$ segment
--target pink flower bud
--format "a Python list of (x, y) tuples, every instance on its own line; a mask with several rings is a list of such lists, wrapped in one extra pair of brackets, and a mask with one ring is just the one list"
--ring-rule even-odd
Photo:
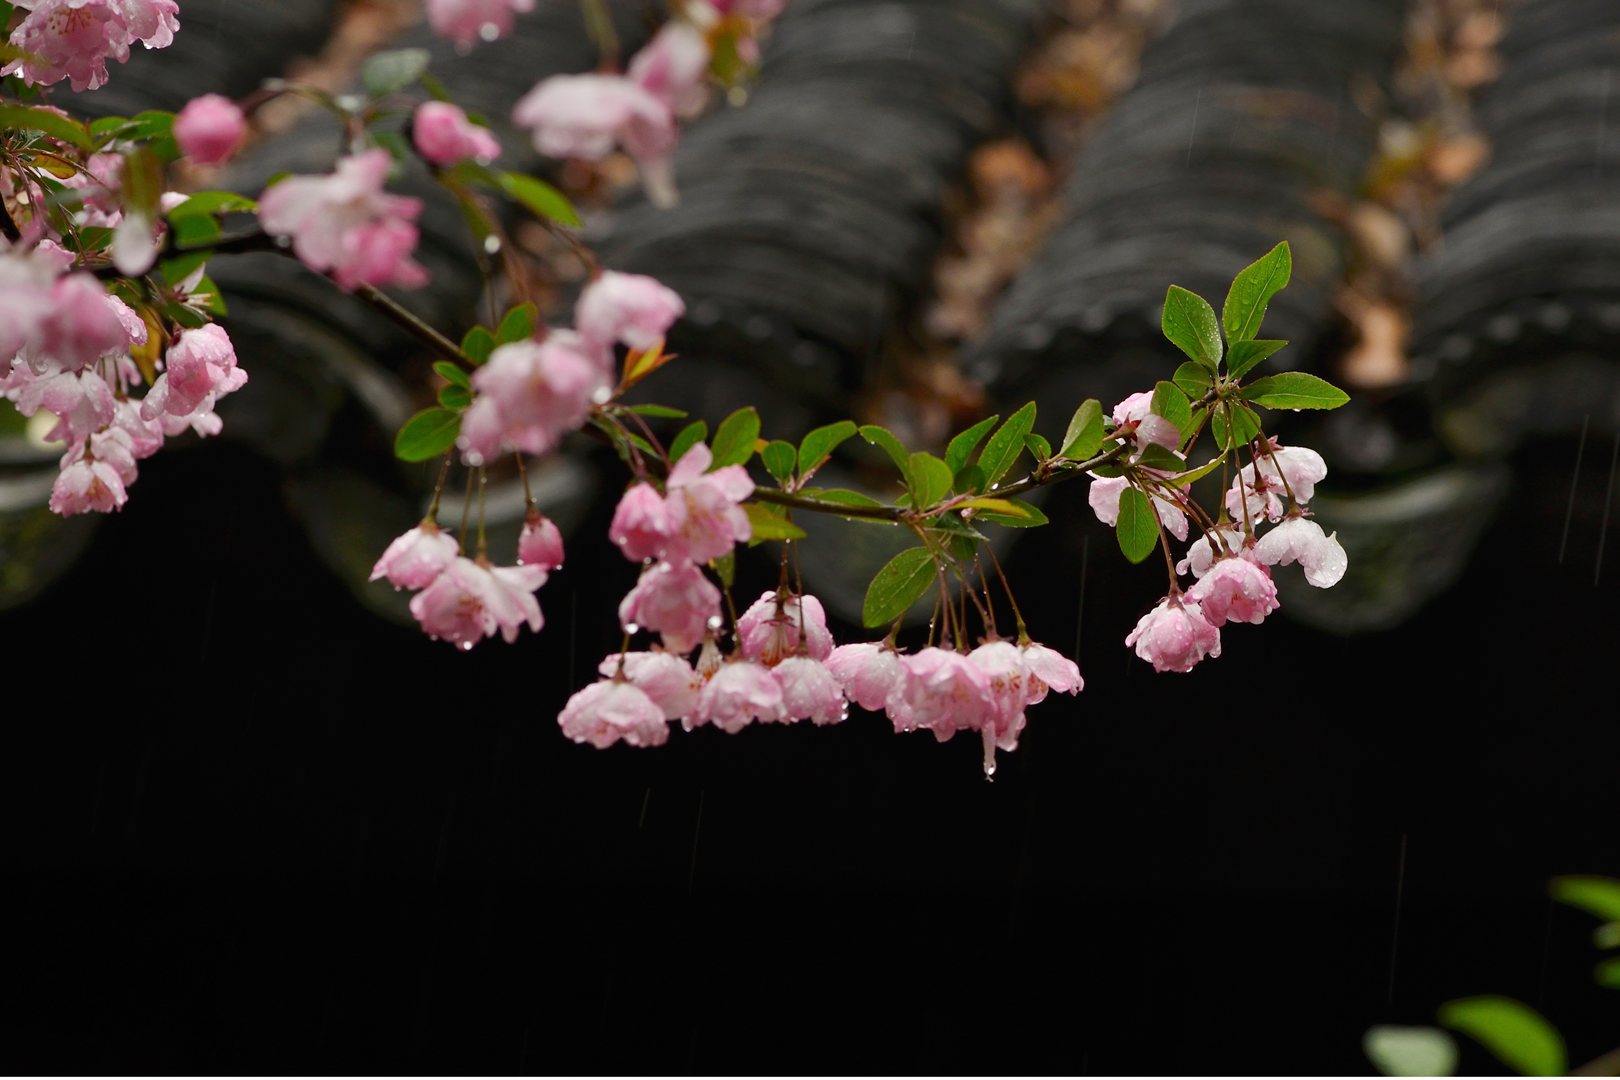
[(462, 109), (448, 102), (428, 101), (417, 108), (412, 126), (414, 146), (425, 159), (437, 165), (446, 166), (470, 158), (485, 164), (500, 156), (501, 148), (499, 143), (487, 128), (471, 123)]
[(210, 412), (217, 399), (242, 387), (247, 381), (247, 373), (238, 367), (232, 341), (221, 326), (211, 323), (197, 329), (184, 331), (166, 353), (166, 370), (157, 380), (142, 402), (142, 417), (149, 420), (165, 413), (179, 417), (189, 416), (201, 409)]
[(564, 561), (564, 549), (561, 535), (555, 523), (550, 519), (536, 513), (524, 524), (520, 534), (518, 548), (518, 560), (521, 565), (534, 566), (549, 572), (561, 567)]
[(619, 546), (627, 558), (636, 561), (659, 557), (663, 552), (674, 530), (664, 498), (649, 483), (641, 482), (631, 487), (620, 500), (609, 530), (609, 538)]
[(736, 630), (742, 655), (750, 659), (757, 659), (769, 666), (774, 666), (799, 648), (802, 625), (807, 655), (819, 661), (825, 661), (834, 651), (833, 639), (826, 626), (824, 608), (815, 596), (792, 597), (782, 601), (779, 609), (777, 591), (771, 590), (766, 592), (738, 618)]
[(1275, 585), (1266, 569), (1248, 553), (1217, 559), (1208, 572), (1186, 591), (1187, 598), (1196, 603), (1211, 626), (1220, 627), (1229, 621), (1260, 624), (1265, 616), (1279, 607)]
[(1128, 647), (1134, 645), (1137, 656), (1153, 664), (1156, 671), (1188, 672), (1205, 657), (1219, 657), (1221, 648), (1219, 631), (1206, 620), (1196, 602), (1179, 598), (1167, 598), (1140, 620), (1125, 642)]
[(376, 563), (369, 579), (373, 581), (386, 577), (397, 588), (421, 589), (431, 584), (460, 553), (457, 541), (431, 521), (425, 521), (418, 526), (395, 538)]
[(627, 681), (603, 680), (586, 687), (572, 696), (558, 717), (558, 722), (565, 735), (580, 743), (588, 742), (601, 750), (621, 739), (631, 746), (656, 746), (668, 741), (668, 729), (663, 713), (647, 694)]
[(229, 159), (240, 144), (246, 132), (246, 119), (241, 109), (228, 98), (212, 93), (191, 99), (173, 121), (172, 133), (181, 151), (195, 163), (203, 165), (220, 165)]
[(877, 711), (884, 708), (896, 686), (902, 682), (903, 674), (897, 654), (882, 643), (856, 643), (835, 647), (825, 661), (828, 668), (841, 685), (850, 699), (869, 711)]
[(685, 312), (684, 302), (677, 293), (648, 276), (606, 271), (583, 291), (576, 307), (575, 320), (577, 331), (595, 348), (607, 348), (617, 341), (632, 349), (649, 349), (663, 338), (674, 321)]

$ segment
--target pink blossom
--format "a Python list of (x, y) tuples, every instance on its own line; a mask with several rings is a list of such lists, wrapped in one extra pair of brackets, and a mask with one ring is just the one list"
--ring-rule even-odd
[(609, 538), (619, 546), (627, 558), (636, 561), (657, 557), (662, 554), (674, 530), (666, 502), (651, 484), (644, 481), (634, 485), (621, 497), (609, 530)]
[(1306, 447), (1280, 447), (1273, 438), (1271, 453), (1262, 455), (1258, 468), (1252, 463), (1241, 470), (1226, 495), (1227, 510), (1236, 517), (1243, 516), (1245, 499), (1249, 519), (1258, 519), (1262, 513), (1273, 522), (1280, 521), (1284, 514), (1283, 498), (1290, 493), (1297, 504), (1304, 505), (1313, 497), (1315, 484), (1325, 478), (1328, 469), (1320, 454)]
[(166, 352), (166, 368), (143, 399), (141, 410), (142, 417), (149, 420), (166, 414), (177, 417), (188, 417), (206, 405), (210, 412), (215, 400), (246, 385), (247, 373), (238, 367), (233, 345), (224, 329), (214, 322), (202, 327), (182, 332)]
[(108, 78), (106, 63), (108, 58), (127, 63), (131, 45), (138, 40), (149, 49), (167, 47), (179, 28), (178, 5), (172, 0), (43, 0), (17, 6), (33, 8), (11, 35), (9, 43), (30, 56), (11, 61), (0, 74), (19, 73), (26, 84), (52, 85), (67, 77), (75, 93), (104, 86)]
[(221, 165), (230, 158), (246, 134), (246, 119), (241, 109), (228, 98), (211, 93), (192, 99), (177, 115), (172, 126), (172, 133), (181, 151), (195, 163), (203, 165)]
[(772, 669), (782, 689), (784, 720), (810, 719), (818, 725), (843, 722), (847, 715), (847, 704), (839, 683), (823, 663), (807, 656), (790, 656)]
[(397, 588), (421, 589), (428, 586), (444, 571), (459, 554), (459, 543), (430, 519), (426, 520), (393, 540), (375, 565), (369, 580), (374, 581), (385, 577)]
[(689, 562), (674, 564), (666, 561), (644, 571), (635, 587), (622, 601), (619, 610), (621, 625), (629, 632), (635, 627), (661, 633), (666, 649), (683, 655), (692, 651), (702, 640), (711, 619), (719, 619), (721, 597), (718, 588), (707, 579), (698, 567)]
[(515, 125), (533, 130), (534, 147), (549, 157), (601, 160), (618, 144), (640, 165), (644, 185), (655, 205), (670, 206), (676, 201), (669, 159), (679, 136), (675, 118), (669, 106), (631, 79), (611, 74), (555, 75), (542, 81), (515, 104), (513, 118)]
[(1303, 517), (1289, 517), (1259, 538), (1253, 550), (1254, 558), (1266, 565), (1288, 565), (1298, 560), (1308, 583), (1319, 588), (1331, 587), (1340, 581), (1347, 569), (1347, 556), (1335, 533), (1330, 536), (1315, 522)]
[(414, 145), (423, 158), (437, 165), (446, 166), (470, 158), (485, 164), (500, 156), (501, 147), (489, 129), (472, 123), (462, 109), (448, 102), (429, 101), (417, 107), (412, 126)]
[(127, 399), (116, 403), (113, 426), (127, 435), (127, 444), (133, 457), (137, 460), (152, 456), (164, 445), (164, 432), (157, 423), (146, 420), (140, 416), (139, 403)]
[(1196, 602), (1177, 597), (1164, 599), (1150, 612), (1142, 617), (1124, 643), (1129, 647), (1134, 645), (1137, 656), (1153, 664), (1156, 671), (1188, 672), (1204, 657), (1220, 657), (1220, 632), (1206, 620)]
[(1112, 416), (1117, 425), (1136, 423), (1134, 438), (1139, 445), (1157, 444), (1173, 451), (1178, 450), (1180, 443), (1180, 433), (1174, 424), (1164, 418), (1151, 413), (1152, 392), (1141, 392), (1130, 396), (1118, 403), (1113, 409)]
[(98, 359), (127, 349), (131, 343), (130, 331), (121, 317), (122, 303), (107, 294), (99, 281), (89, 273), (77, 272), (60, 278), (52, 285), (51, 312), (42, 319), (26, 352), (37, 368), (46, 361), (53, 361), (67, 370), (76, 370)]
[(576, 307), (575, 324), (581, 335), (595, 348), (608, 348), (616, 341), (636, 350), (649, 349), (662, 340), (671, 324), (685, 312), (684, 303), (677, 293), (648, 276), (607, 271), (585, 288)]
[[(1098, 519), (1111, 527), (1117, 525), (1121, 493), (1130, 485), (1126, 477), (1108, 478), (1097, 477), (1091, 481), (1088, 500)], [(1188, 523), (1184, 511), (1175, 503), (1156, 494), (1150, 495), (1150, 501), (1164, 527), (1179, 540), (1185, 540), (1188, 534)]]
[(534, 0), (426, 0), (426, 12), (431, 29), (440, 36), (453, 41), (463, 50), (470, 49), (476, 40), (494, 41), (510, 32), (513, 24), (513, 13), (533, 11)]
[(1214, 627), (1221, 627), (1229, 621), (1260, 624), (1265, 616), (1279, 607), (1275, 585), (1265, 567), (1255, 560), (1250, 552), (1216, 560), (1208, 572), (1186, 591), (1187, 599), (1197, 603), (1206, 620)]
[(1043, 701), (1050, 689), (1075, 695), (1085, 687), (1077, 664), (1054, 650), (1038, 643), (1031, 642), (1022, 646), (1021, 654), (1027, 672), (1026, 691), (1028, 705)]
[(805, 651), (813, 660), (824, 661), (833, 653), (833, 639), (826, 626), (824, 609), (817, 598), (809, 595), (780, 599), (776, 590), (766, 592), (738, 618), (736, 629), (741, 652), (746, 658), (758, 660), (773, 667), (799, 648), (801, 625), (805, 635)]
[(707, 36), (689, 21), (671, 18), (632, 60), (628, 72), (629, 78), (663, 102), (679, 117), (690, 118), (702, 112), (708, 97), (707, 78), (711, 60), (711, 52)]
[(468, 650), (481, 639), (499, 630), (507, 642), (514, 642), (521, 626), (527, 623), (532, 631), (539, 632), (544, 621), (532, 592), (545, 582), (545, 573), (534, 567), (490, 567), (457, 555), (430, 585), (410, 599), (410, 610), (428, 634)]
[(905, 674), (898, 696), (908, 726), (929, 728), (943, 742), (960, 729), (978, 729), (993, 718), (994, 709), (988, 676), (964, 656), (948, 649), (928, 647), (913, 655), (899, 657)]
[(827, 667), (841, 685), (850, 699), (869, 711), (877, 711), (884, 708), (896, 686), (902, 682), (904, 673), (897, 654), (884, 643), (867, 642), (842, 645), (834, 648), (825, 661)]
[(85, 457), (64, 467), (54, 484), (49, 506), (52, 511), (64, 517), (87, 512), (110, 512), (119, 508), (127, 501), (125, 485), (117, 470), (109, 463)]
[(46, 437), (52, 441), (75, 442), (111, 423), (115, 416), (116, 401), (105, 379), (93, 369), (75, 372), (62, 372), (31, 379), (16, 398), (16, 410), (24, 416), (32, 416), (42, 407), (59, 418), (59, 422)]
[(36, 332), (41, 322), (52, 310), (52, 284), (60, 271), (48, 259), (37, 257), (34, 253), (0, 252), (0, 378), (9, 373), (12, 360)]
[(471, 380), (479, 395), (465, 415), (459, 442), (466, 464), (486, 464), (504, 451), (518, 450), (537, 455), (550, 451), (564, 435), (583, 426), (595, 401), (607, 391), (608, 379), (602, 367), (589, 359), (578, 335), (566, 330), (552, 331), (544, 341), (527, 340), (509, 343), (494, 350), (487, 363), (472, 373)]
[(981, 645), (968, 654), (967, 661), (980, 670), (986, 677), (991, 708), (985, 719), (993, 724), (997, 736), (1013, 738), (1022, 726), (1028, 694), (1027, 671), (1021, 652), (1015, 645), (1005, 641), (992, 641)]
[(518, 560), (521, 565), (536, 566), (548, 572), (558, 569), (563, 565), (564, 559), (563, 539), (555, 522), (532, 510), (520, 533), (518, 547)]
[(726, 664), (712, 676), (701, 692), (697, 713), (687, 723), (688, 728), (710, 722), (727, 733), (734, 734), (755, 720), (762, 722), (778, 722), (786, 719), (782, 686), (772, 670), (752, 661), (735, 661)]
[(666, 482), (666, 501), (673, 531), (665, 547), (665, 558), (704, 562), (728, 554), (736, 543), (748, 541), (752, 535), (749, 519), (738, 504), (752, 495), (755, 486), (742, 465), (732, 465), (708, 472), (714, 456), (706, 444), (697, 443), (684, 453), (671, 470)]
[[(1212, 548), (1209, 536), (1201, 534), (1189, 547), (1186, 555), (1176, 566), (1176, 573), (1181, 574), (1191, 573), (1197, 578), (1202, 578), (1208, 571), (1215, 559), (1217, 553)], [(1225, 545), (1226, 550), (1235, 552), (1244, 548), (1245, 536), (1239, 523), (1216, 531)]]
[(331, 274), (340, 287), (351, 291), (361, 285), (415, 287), (427, 282), (426, 271), (408, 258), (419, 237), (414, 221), (421, 214), (421, 200), (384, 193), (383, 186), (393, 161), (387, 150), (376, 148), (340, 159), (334, 172), (324, 176), (293, 176), (274, 185), (260, 197), (260, 224), (269, 235), (291, 237), (295, 254), (310, 269)]
[[(675, 720), (690, 717), (696, 712), (704, 680), (683, 657), (662, 651), (623, 653), (622, 677), (646, 693), (662, 710), (665, 720)], [(620, 654), (611, 654), (600, 663), (598, 671), (604, 676), (613, 677), (620, 674)]]
[(574, 694), (557, 718), (563, 733), (578, 743), (588, 742), (599, 749), (605, 749), (621, 739), (630, 746), (658, 746), (668, 741), (668, 729), (662, 710), (644, 691), (626, 681), (607, 679), (595, 683)]

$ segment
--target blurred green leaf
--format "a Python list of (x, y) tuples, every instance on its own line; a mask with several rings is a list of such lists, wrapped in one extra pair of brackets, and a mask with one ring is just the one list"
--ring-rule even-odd
[(761, 453), (761, 460), (768, 472), (781, 483), (786, 484), (793, 476), (798, 453), (792, 444), (781, 440), (773, 440)]
[(159, 269), (167, 283), (172, 286), (176, 286), (187, 277), (207, 263), (214, 253), (211, 249), (205, 249), (162, 260), (159, 265)]
[(452, 384), (467, 389), (471, 389), (470, 379), (467, 373), (458, 365), (449, 361), (437, 361), (432, 365), (433, 370)]
[(222, 237), (222, 230), (217, 220), (210, 215), (201, 214), (171, 219), (175, 248), (184, 250), (213, 245)]
[(431, 408), (422, 411), (410, 418), (399, 431), (395, 443), (395, 455), (403, 461), (416, 462), (428, 460), (449, 450), (454, 444), (460, 428), (461, 414), (442, 408)]
[(167, 216), (171, 222), (184, 217), (235, 212), (257, 212), (258, 206), (256, 201), (233, 192), (219, 191), (208, 191), (193, 194), (169, 212)]
[(755, 443), (759, 436), (760, 419), (756, 410), (750, 406), (736, 411), (720, 423), (710, 447), (714, 456), (710, 471), (732, 464), (744, 465), (753, 457)]
[(1201, 297), (1181, 287), (1172, 285), (1168, 290), (1164, 306), (1161, 325), (1164, 335), (1195, 361), (1214, 371), (1222, 356), (1219, 326), (1212, 307)]
[(1510, 1068), (1527, 1076), (1562, 1076), (1568, 1070), (1564, 1041), (1556, 1029), (1535, 1010), (1513, 999), (1495, 995), (1483, 995), (1446, 1002), (1439, 1010), (1438, 1019), (1443, 1026), (1468, 1034)]
[(846, 420), (814, 429), (806, 434), (800, 444), (797, 455), (798, 468), (801, 474), (808, 474), (821, 465), (836, 447), (857, 433), (857, 427), (853, 422)]
[(569, 227), (578, 227), (582, 225), (582, 221), (568, 199), (552, 185), (528, 175), (511, 172), (499, 172), (494, 174), (502, 189), (536, 215)]
[(669, 459), (672, 466), (692, 446), (706, 438), (708, 430), (706, 422), (698, 420), (682, 428), (668, 448)]
[(1598, 875), (1566, 875), (1553, 878), (1549, 885), (1549, 893), (1557, 901), (1578, 908), (1607, 922), (1620, 922), (1620, 880)]
[(1148, 497), (1135, 487), (1128, 487), (1121, 492), (1116, 532), (1120, 548), (1130, 562), (1139, 563), (1145, 560), (1152, 552), (1159, 539), (1158, 528)]
[(1231, 286), (1223, 310), (1222, 320), (1229, 342), (1251, 340), (1258, 333), (1270, 299), (1288, 284), (1291, 274), (1291, 253), (1288, 243), (1284, 241), (1276, 245), (1269, 253), (1238, 273)]
[(671, 407), (654, 404), (643, 404), (629, 407), (629, 411), (635, 414), (646, 417), (667, 418), (677, 419), (684, 418), (688, 415), (685, 411)]
[(735, 552), (731, 551), (720, 557), (709, 561), (709, 565), (716, 573), (724, 587), (728, 589), (733, 586), (735, 579)]
[(47, 110), (0, 102), (0, 130), (38, 130), (50, 137), (87, 151), (95, 150), (96, 144), (82, 124), (69, 118)]
[(361, 70), (361, 82), (372, 97), (382, 97), (400, 90), (416, 80), (427, 71), (431, 61), (431, 55), (428, 50), (420, 48), (406, 48), (377, 53), (366, 61)]
[(478, 325), (468, 330), (461, 343), (461, 350), (477, 365), (482, 365), (487, 361), (497, 344), (493, 334), (485, 327)]
[(498, 344), (506, 344), (531, 339), (535, 333), (537, 314), (537, 307), (532, 303), (527, 303), (511, 309), (502, 320), (495, 334), (495, 338)]
[(924, 593), (937, 577), (937, 569), (929, 549), (919, 546), (899, 552), (874, 578), (867, 590), (863, 605), (863, 624), (870, 628), (882, 626), (899, 617)]
[(752, 531), (751, 541), (758, 542), (774, 540), (784, 541), (803, 538), (806, 534), (804, 530), (780, 517), (775, 508), (756, 503), (744, 503), (742, 506), (749, 519)]
[(472, 401), (472, 392), (464, 387), (453, 384), (440, 389), (437, 396), (440, 405), (447, 409), (462, 410), (468, 407)]

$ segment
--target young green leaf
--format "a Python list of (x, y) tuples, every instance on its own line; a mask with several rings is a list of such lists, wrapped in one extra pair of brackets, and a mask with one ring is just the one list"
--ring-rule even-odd
[(678, 433), (668, 448), (669, 459), (672, 465), (692, 446), (706, 438), (708, 431), (706, 422), (700, 420), (687, 425)]
[(919, 546), (900, 552), (872, 579), (865, 596), (862, 616), (865, 627), (879, 627), (899, 617), (920, 597), (937, 578), (938, 572), (929, 548)]
[(867, 442), (881, 447), (887, 453), (909, 485), (907, 473), (909, 466), (909, 453), (894, 435), (882, 427), (874, 425), (865, 425), (858, 429), (859, 433)]
[(688, 415), (685, 411), (671, 407), (654, 404), (643, 404), (629, 407), (629, 411), (635, 414), (646, 417), (679, 419), (684, 418)]
[(1270, 298), (1288, 284), (1291, 273), (1291, 252), (1287, 242), (1283, 241), (1275, 246), (1269, 253), (1238, 273), (1231, 286), (1223, 310), (1222, 320), (1229, 343), (1254, 339), (1259, 330)]
[(907, 472), (909, 476), (913, 505), (919, 509), (924, 509), (932, 505), (950, 491), (953, 476), (945, 462), (925, 452), (917, 452), (910, 455)]
[(1082, 461), (1096, 455), (1103, 439), (1103, 417), (1101, 403), (1095, 399), (1088, 399), (1078, 407), (1071, 420), (1062, 442), (1061, 456), (1073, 460)]
[(993, 485), (1011, 468), (1024, 449), (1024, 438), (1031, 430), (1036, 418), (1036, 403), (1031, 401), (1008, 418), (987, 441), (978, 461), (988, 485)]
[(361, 68), (361, 82), (372, 97), (382, 97), (400, 90), (420, 77), (428, 68), (431, 58), (429, 50), (418, 48), (408, 48), (382, 52), (372, 55)]
[(1564, 1042), (1558, 1031), (1535, 1010), (1513, 999), (1495, 995), (1483, 995), (1447, 1002), (1439, 1008), (1438, 1019), (1443, 1026), (1468, 1034), (1510, 1068), (1526, 1076), (1563, 1076), (1567, 1070), (1567, 1060)]
[(999, 414), (983, 420), (955, 436), (948, 445), (944, 459), (954, 475), (959, 473), (981, 441), (1000, 419)]
[[(1212, 386), (1213, 378), (1209, 369), (1195, 362), (1189, 361), (1180, 365), (1172, 376), (1172, 380), (1190, 399), (1200, 397)], [(1236, 350), (1235, 345), (1228, 355), (1229, 366)]]
[(578, 227), (582, 225), (582, 221), (565, 196), (553, 186), (528, 175), (505, 171), (494, 174), (505, 192), (538, 216), (569, 227)]
[(452, 384), (467, 389), (471, 388), (470, 380), (466, 372), (458, 365), (449, 361), (437, 361), (432, 365), (435, 372)]
[(752, 529), (751, 542), (801, 539), (807, 535), (804, 530), (781, 517), (772, 509), (758, 503), (743, 503), (742, 507), (747, 515)]
[(753, 455), (760, 428), (760, 419), (756, 410), (750, 406), (736, 411), (722, 421), (717, 430), (711, 446), (714, 457), (710, 471), (732, 464), (746, 464)]
[[(94, 138), (99, 139), (114, 132), (131, 123), (130, 119), (119, 116), (104, 116), (91, 122), (88, 128), (89, 134)], [(0, 10), (0, 14), (9, 17), (10, 11)], [(10, 4), (4, 6), (9, 8)]]
[(1192, 359), (1214, 371), (1222, 356), (1219, 326), (1213, 308), (1201, 297), (1181, 287), (1172, 285), (1168, 290), (1164, 306), (1161, 325), (1164, 335)]
[(1139, 563), (1145, 560), (1152, 552), (1159, 539), (1158, 526), (1148, 497), (1134, 486), (1121, 491), (1116, 533), (1120, 548), (1130, 562)]
[(1322, 379), (1302, 372), (1285, 372), (1257, 380), (1242, 389), (1242, 396), (1257, 405), (1272, 409), (1334, 409), (1349, 401), (1348, 394)]
[(1052, 451), (1049, 443), (1043, 436), (1033, 433), (1025, 435), (1024, 442), (1026, 447), (1036, 458), (1038, 462), (1044, 462), (1052, 457)]
[(781, 440), (776, 440), (767, 444), (760, 456), (767, 470), (775, 479), (784, 484), (792, 478), (797, 457), (796, 450), (792, 444)]
[(1179, 432), (1185, 435), (1191, 421), (1191, 408), (1186, 394), (1172, 382), (1162, 380), (1156, 384), (1151, 402), (1150, 411), (1174, 424)]
[(475, 325), (465, 334), (461, 344), (462, 352), (468, 356), (475, 365), (482, 365), (487, 361), (497, 344), (495, 338), (487, 328)]
[(1553, 879), (1549, 885), (1549, 893), (1555, 900), (1581, 909), (1607, 922), (1620, 923), (1620, 880), (1596, 875), (1565, 875)]
[(535, 331), (537, 308), (533, 303), (527, 303), (511, 309), (502, 320), (494, 335), (498, 344), (505, 344), (533, 338)]
[(464, 387), (452, 384), (441, 388), (438, 393), (437, 398), (441, 406), (447, 409), (460, 410), (467, 408), (472, 403), (472, 394), (470, 390)]
[(449, 450), (454, 444), (460, 428), (461, 413), (442, 408), (429, 408), (414, 415), (403, 425), (396, 437), (395, 452), (397, 457), (408, 462), (426, 461)]
[(132, 127), (120, 133), (120, 137), (127, 139), (149, 139), (165, 137), (171, 133), (176, 114), (162, 110), (145, 110), (132, 117)]
[(837, 446), (856, 434), (857, 426), (852, 422), (846, 420), (814, 429), (805, 435), (798, 450), (798, 467), (801, 474), (808, 474), (823, 464)]
[(1285, 340), (1247, 340), (1232, 343), (1227, 354), (1228, 378), (1238, 378), (1245, 374), (1261, 362), (1289, 343)]
[(640, 435), (633, 432), (625, 431), (622, 436), (647, 455), (656, 458), (657, 454), (652, 445), (644, 438)]

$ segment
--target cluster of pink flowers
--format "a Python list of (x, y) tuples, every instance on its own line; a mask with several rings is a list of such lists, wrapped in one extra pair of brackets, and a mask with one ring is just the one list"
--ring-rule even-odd
[(673, 5), (675, 14), (631, 61), (626, 74), (557, 75), (541, 81), (514, 106), (513, 123), (532, 130), (535, 149), (550, 157), (601, 160), (619, 146), (638, 162), (647, 194), (657, 205), (670, 206), (677, 200), (670, 157), (679, 139), (678, 120), (699, 115), (710, 98), (708, 80), (717, 33), (730, 33), (740, 58), (749, 64), (757, 61), (756, 25), (779, 14), (785, 0), (687, 0)]
[(52, 85), (68, 78), (75, 93), (98, 88), (108, 82), (107, 59), (127, 62), (132, 44), (138, 42), (150, 49), (167, 47), (180, 27), (176, 0), (17, 0), (14, 6), (29, 12), (10, 36), (9, 43), (23, 54), (0, 70), (0, 74), (18, 74), (27, 84)]
[(369, 580), (387, 579), (397, 588), (420, 590), (410, 601), (410, 610), (428, 634), (465, 650), (497, 632), (510, 644), (524, 625), (536, 633), (543, 627), (543, 617), (535, 593), (565, 561), (561, 535), (554, 523), (532, 509), (520, 534), (518, 566), (494, 566), (483, 554), (471, 559), (464, 556), (456, 539), (438, 526), (431, 516), (393, 541), (375, 564)]
[[(1176, 588), (1140, 620), (1125, 642), (1159, 671), (1188, 672), (1206, 657), (1220, 657), (1220, 630), (1228, 621), (1258, 624), (1280, 606), (1269, 567), (1300, 562), (1309, 585), (1326, 588), (1337, 584), (1347, 569), (1346, 553), (1336, 539), (1307, 517), (1304, 508), (1328, 470), (1320, 454), (1304, 447), (1286, 447), (1273, 438), (1259, 445), (1259, 463), (1242, 467), (1226, 495), (1226, 508), (1237, 520), (1199, 535), (1176, 568), (1178, 574), (1191, 573), (1197, 580), (1184, 592)], [(1137, 460), (1150, 442), (1177, 452), (1181, 436), (1174, 424), (1150, 413), (1152, 394), (1141, 392), (1122, 401), (1112, 411), (1117, 433), (1137, 446), (1129, 460)], [(1188, 517), (1167, 472), (1147, 468), (1146, 473), (1165, 483), (1149, 497), (1163, 527), (1180, 541), (1188, 537)], [(1088, 499), (1099, 520), (1113, 527), (1118, 522), (1120, 496), (1130, 482), (1125, 478), (1094, 477)], [(1275, 525), (1261, 536), (1255, 530), (1265, 521)], [(1293, 507), (1285, 512), (1284, 496), (1291, 496)]]

